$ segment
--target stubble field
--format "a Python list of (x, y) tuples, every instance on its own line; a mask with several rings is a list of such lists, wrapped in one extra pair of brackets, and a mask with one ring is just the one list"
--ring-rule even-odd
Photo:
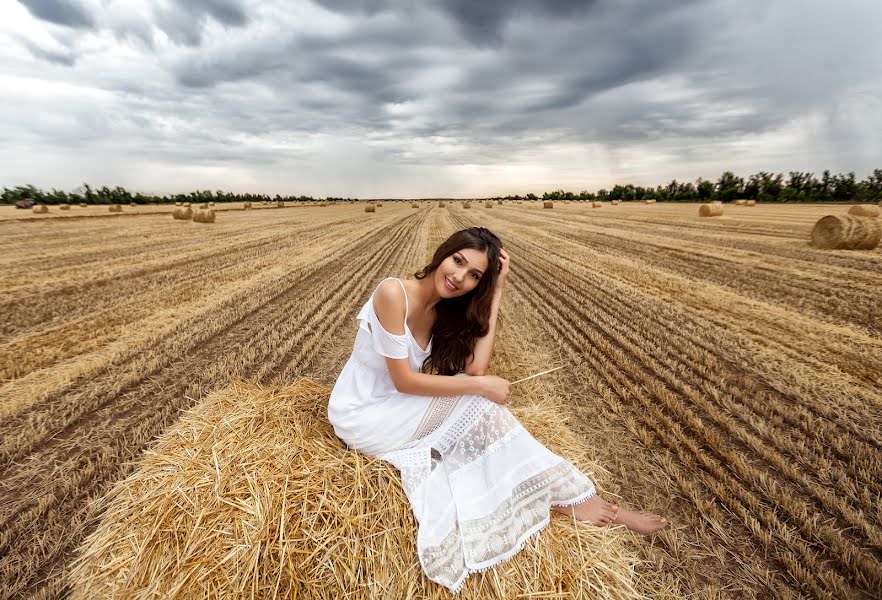
[(569, 366), (547, 377), (569, 404), (569, 424), (588, 439), (609, 475), (597, 484), (611, 499), (668, 515), (670, 528), (650, 541), (629, 540), (641, 559), (647, 597), (879, 597), (882, 586), (882, 251), (819, 251), (808, 246), (810, 228), (820, 216), (846, 212), (842, 206), (727, 206), (723, 218), (699, 219), (697, 205), (606, 204), (597, 210), (576, 202), (542, 210), (541, 204), (448, 204), (387, 202), (371, 215), (360, 204), (223, 211), (212, 225), (172, 220), (169, 207), (126, 207), (118, 216), (96, 206), (40, 215), (0, 206), (0, 588), (4, 596), (60, 597), (68, 592), (62, 575), (97, 518), (89, 504), (128, 472), (150, 442), (207, 393), (240, 379), (282, 384), (304, 374), (331, 385), (353, 346), (356, 312), (384, 276), (411, 277), (446, 236), (463, 226), (484, 225), (501, 237), (513, 261), (497, 343), (501, 351), (532, 349), (538, 359), (529, 372), (490, 371), (513, 380), (561, 363)]

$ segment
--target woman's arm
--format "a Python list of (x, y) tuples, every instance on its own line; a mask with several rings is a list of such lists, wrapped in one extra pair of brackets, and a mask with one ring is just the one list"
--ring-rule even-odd
[(500, 253), (500, 271), (497, 278), (492, 299), (488, 333), (477, 340), (473, 351), (466, 363), (465, 372), (470, 375), (485, 375), (492, 357), (493, 347), (496, 330), (497, 316), (504, 286), (506, 281), (509, 268), (509, 255), (501, 248)]

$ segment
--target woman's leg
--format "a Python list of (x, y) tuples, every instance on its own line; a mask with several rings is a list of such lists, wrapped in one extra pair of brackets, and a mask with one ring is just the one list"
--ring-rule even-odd
[(554, 510), (573, 517), (581, 521), (586, 521), (598, 526), (614, 524), (623, 524), (628, 528), (638, 533), (647, 535), (655, 532), (667, 526), (667, 520), (659, 515), (646, 511), (634, 512), (606, 502), (599, 494), (595, 495), (581, 503), (572, 506), (552, 507)]

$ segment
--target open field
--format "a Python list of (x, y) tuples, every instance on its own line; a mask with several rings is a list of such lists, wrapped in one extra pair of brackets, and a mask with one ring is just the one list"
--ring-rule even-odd
[[(646, 507), (668, 516), (672, 526), (650, 542), (628, 541), (641, 558), (647, 597), (878, 598), (882, 580), (882, 251), (819, 251), (808, 246), (810, 227), (824, 214), (845, 214), (847, 206), (727, 206), (724, 217), (701, 219), (695, 204), (625, 204), (592, 209), (589, 204), (556, 202), (550, 211), (537, 203), (433, 207), (388, 201), (372, 215), (361, 204), (222, 212), (212, 226), (172, 220), (169, 206), (127, 207), (117, 216), (98, 206), (44, 214), (0, 206), (0, 589), (4, 596), (60, 597), (68, 592), (61, 576), (96, 518), (88, 504), (129, 472), (131, 462), (189, 406), (237, 378), (280, 384), (301, 373), (330, 384), (350, 353), (356, 330), (354, 316), (382, 276), (410, 276), (450, 232), (468, 225), (484, 225), (500, 235), (513, 260), (497, 344), (508, 354), (529, 347), (542, 358), (530, 372), (564, 362), (571, 367), (551, 374), (558, 392), (569, 401), (569, 424), (586, 437), (609, 474), (599, 489), (630, 507)], [(512, 379), (531, 374), (513, 366), (531, 362), (510, 360), (495, 374)]]

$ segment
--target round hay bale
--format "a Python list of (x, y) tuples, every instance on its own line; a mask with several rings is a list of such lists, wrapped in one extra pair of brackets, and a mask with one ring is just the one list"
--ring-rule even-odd
[(281, 201), (275, 202), (276, 208), (283, 208), (286, 206), (285, 202)]
[(48, 213), (49, 209), (48, 205), (43, 204), (33, 205), (33, 212), (39, 214)]
[(193, 221), (201, 223), (215, 223), (215, 211), (211, 209), (197, 209), (193, 214)]
[(466, 209), (470, 209), (471, 207), (471, 202), (467, 201), (463, 202), (463, 208)]
[(846, 215), (828, 215), (817, 221), (811, 233), (811, 246), (822, 249), (865, 250), (872, 250), (878, 246), (882, 237), (882, 222), (875, 218)]
[(364, 210), (365, 210), (366, 213), (375, 213), (376, 211), (376, 209), (374, 205), (369, 205), (366, 205)]
[(137, 204), (133, 202), (128, 205), (131, 207), (137, 207)]
[(488, 201), (486, 202), (485, 203), (485, 208), (491, 208), (493, 207), (493, 203), (489, 201)]
[(591, 205), (592, 208), (600, 208), (604, 205), (600, 202), (592, 202)]
[(723, 215), (723, 208), (722, 204), (716, 203), (707, 203), (701, 205), (699, 209), (699, 217), (714, 217)]
[(443, 208), (447, 205), (446, 204), (444, 201), (439, 201), (438, 207)]
[(208, 209), (209, 207), (207, 203), (202, 203), (197, 206), (197, 209)]
[(745, 206), (747, 202), (746, 200), (740, 199), (741, 200), (736, 200), (735, 203), (736, 206)]
[(746, 200), (745, 205), (746, 206), (756, 206), (756, 200), (752, 200), (752, 199), (750, 200)]
[[(182, 415), (140, 459), (131, 475), (120, 481), (97, 504), (104, 517), (82, 545), (69, 573), (72, 599), (136, 598), (404, 598), (451, 599), (450, 591), (425, 577), (416, 550), (417, 525), (394, 466), (349, 449), (335, 436), (326, 414), (330, 388), (300, 377), (285, 387), (261, 387), (239, 381), (212, 393)], [(485, 572), (470, 574), (457, 597), (463, 600), (526, 597), (606, 598), (617, 600), (642, 597), (635, 589), (637, 559), (627, 547), (628, 537), (613, 529), (593, 527), (554, 512), (549, 525), (510, 559)], [(583, 457), (590, 453), (587, 442), (567, 429), (560, 418), (561, 405), (539, 402), (511, 410), (537, 439), (562, 456)]]
[(498, 205), (502, 205), (503, 203), (503, 201), (502, 200), (498, 200), (497, 203)]
[(546, 209), (552, 209), (553, 207), (553, 201), (544, 201), (543, 204), (543, 208)]
[(175, 220), (189, 220), (193, 218), (193, 210), (188, 207), (174, 207), (172, 215)]
[(59, 210), (67, 211), (70, 210), (70, 205), (68, 204), (62, 204), (60, 205), (59, 206)]
[(175, 202), (175, 206), (182, 206), (182, 202)]
[(411, 205), (412, 208), (419, 208), (419, 204), (415, 202), (412, 202)]
[(618, 206), (619, 205), (621, 201), (619, 200), (613, 200), (609, 203), (614, 206)]
[(122, 212), (122, 206), (119, 204), (111, 204), (108, 208), (110, 213), (111, 212)]
[(192, 203), (190, 202), (187, 202), (183, 203), (183, 206), (187, 207), (191, 207), (192, 205)]
[(247, 209), (252, 209), (252, 203), (250, 202), (244, 202), (243, 207), (244, 209), (249, 210)]
[(875, 205), (855, 205), (850, 208), (848, 212), (849, 215), (863, 217), (880, 217), (880, 207)]
[(378, 202), (374, 205), (377, 207), (382, 207), (383, 205), (383, 203), (382, 202)]
[(87, 204), (85, 203), (81, 203), (78, 205), (82, 208), (83, 208), (87, 207)]

